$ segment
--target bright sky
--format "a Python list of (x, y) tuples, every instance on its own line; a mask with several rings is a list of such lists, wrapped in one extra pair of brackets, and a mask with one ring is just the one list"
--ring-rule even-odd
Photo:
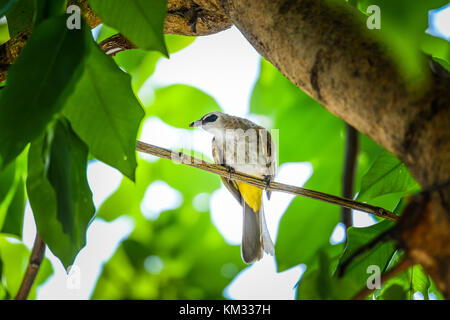
[[(248, 117), (248, 105), (251, 92), (258, 75), (259, 63), (259, 56), (243, 37), (235, 28), (210, 36), (197, 38), (192, 45), (172, 55), (170, 60), (164, 59), (158, 64), (155, 73), (144, 86), (167, 85), (178, 83), (189, 84), (202, 90), (214, 97), (225, 112), (240, 116)], [(67, 276), (60, 262), (46, 249), (46, 255), (52, 262), (55, 273), (38, 291), (38, 299), (89, 299), (101, 270), (102, 265), (110, 258), (119, 244), (133, 229), (133, 222), (130, 218), (122, 217), (111, 223), (96, 219), (87, 230), (87, 245), (78, 255), (73, 268), (76, 277)], [(238, 276), (225, 290), (225, 297), (233, 299), (295, 299), (294, 286), (305, 268), (301, 266), (295, 267), (281, 273), (275, 273), (275, 259), (266, 255), (261, 261), (243, 270)], [(210, 136), (205, 132), (171, 127), (158, 118), (150, 118), (144, 127), (140, 140), (168, 148), (178, 147), (187, 134), (197, 149), (210, 156)], [(228, 242), (232, 244), (239, 244), (241, 239), (242, 219), (241, 209), (225, 188), (222, 187), (210, 196), (211, 220)], [(156, 219), (161, 212), (170, 208), (176, 208), (182, 201), (182, 195), (161, 180), (150, 185), (141, 205), (144, 215), (149, 219)], [(119, 185), (121, 177), (118, 171), (99, 162), (95, 162), (88, 166), (88, 180), (94, 195), (94, 201), (97, 208)], [(274, 193), (270, 202), (265, 199), (265, 209), (268, 228), (272, 238), (276, 241), (280, 217), (293, 197), (282, 193)], [(306, 163), (291, 163), (280, 166), (276, 181), (298, 186), (302, 186), (312, 173), (311, 166)], [(24, 242), (31, 249), (35, 234), (35, 227), (30, 208), (27, 204), (24, 231)], [(431, 21), (439, 22), (441, 27), (437, 29), (443, 37), (450, 37), (450, 5), (446, 14)], [(360, 227), (372, 224), (374, 219), (364, 213), (355, 213), (354, 217), (355, 225)], [(344, 232), (342, 225), (338, 225), (329, 241), (336, 243), (344, 241)], [(187, 123), (197, 119), (186, 119)]]

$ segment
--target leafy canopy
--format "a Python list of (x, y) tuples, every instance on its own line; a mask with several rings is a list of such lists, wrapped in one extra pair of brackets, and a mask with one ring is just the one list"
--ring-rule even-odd
[[(135, 155), (135, 141), (142, 129), (143, 122), (155, 116), (173, 127), (186, 128), (189, 121), (220, 107), (214, 99), (198, 89), (182, 84), (153, 88), (143, 84), (153, 73), (158, 61), (189, 45), (194, 38), (163, 34), (167, 1), (149, 1), (89, 0), (89, 4), (104, 22), (95, 41), (87, 24), (82, 20), (81, 28), (72, 30), (66, 28), (65, 0), (0, 0), (0, 16), (6, 15), (8, 24), (0, 25), (0, 41), (4, 42), (30, 27), (33, 31), (25, 47), (9, 70), (6, 86), (0, 90), (0, 298), (14, 298), (20, 284), (30, 252), (21, 242), (25, 205), (29, 200), (38, 232), (54, 255), (68, 269), (86, 243), (86, 231), (95, 216), (110, 222), (124, 215), (133, 219), (135, 227), (104, 266), (93, 294), (95, 299), (222, 299), (224, 290), (245, 266), (241, 260), (238, 246), (228, 244), (212, 223), (208, 213), (209, 197), (220, 185), (220, 180), (211, 174), (164, 160), (146, 160)], [(340, 209), (332, 205), (297, 197), (292, 201), (281, 219), (276, 244), (276, 258), (278, 273), (303, 263), (308, 267), (296, 286), (298, 299), (349, 299), (366, 284), (368, 266), (375, 265), (387, 271), (403, 256), (392, 243), (383, 241), (349, 263), (342, 278), (335, 272), (354, 252), (391, 228), (391, 223), (374, 219), (373, 226), (348, 228), (346, 243), (330, 244), (330, 236), (340, 220)], [(271, 118), (274, 129), (280, 129), (279, 150), (280, 162), (310, 162), (314, 171), (304, 187), (340, 195), (346, 125), (286, 79), (268, 62), (262, 59), (259, 76), (251, 94), (250, 113)], [(428, 11), (449, 3), (445, 1), (332, 0), (358, 9), (362, 18), (366, 18), (368, 5), (378, 5), (381, 10), (381, 29), (368, 32), (387, 46), (400, 70), (408, 81), (425, 83), (429, 57), (448, 68), (450, 48), (449, 42), (427, 34)], [(400, 161), (361, 133), (355, 180), (356, 199), (401, 213), (404, 197), (421, 189)], [(419, 266), (414, 266), (375, 291), (372, 297), (378, 299), (411, 299), (415, 292), (421, 292), (426, 300), (431, 292), (441, 298), (433, 283)], [(99, 208), (95, 208), (86, 175), (88, 159), (103, 162), (119, 170), (124, 176), (119, 187)], [(154, 219), (145, 218), (142, 204), (149, 186), (162, 180), (183, 196), (178, 208), (166, 210)], [(96, 44), (119, 31), (140, 49), (121, 52), (112, 58), (104, 54)], [(49, 262), (45, 259), (31, 293), (53, 273)], [(144, 89), (152, 93), (141, 101), (137, 94)]]

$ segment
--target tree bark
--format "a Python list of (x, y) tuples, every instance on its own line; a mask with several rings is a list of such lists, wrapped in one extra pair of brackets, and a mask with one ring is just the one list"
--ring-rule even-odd
[(273, 64), (291, 81), (321, 103), (325, 108), (377, 142), (404, 162), (412, 174), (425, 190), (432, 190), (413, 200), (423, 208), (420, 216), (409, 221), (415, 210), (410, 206), (404, 213), (402, 233), (398, 236), (414, 263), (422, 264), (446, 298), (450, 298), (450, 188), (447, 183), (450, 177), (450, 79), (446, 73), (433, 73), (430, 69), (428, 86), (419, 92), (413, 92), (398, 71), (384, 47), (370, 36), (370, 31), (364, 28), (364, 24), (351, 9), (331, 4), (327, 1), (311, 0), (221, 0), (222, 5), (232, 21), (261, 55)]
[[(404, 162), (412, 174), (426, 191), (412, 199), (399, 222), (399, 233), (398, 238), (413, 262), (422, 264), (446, 298), (450, 298), (450, 185), (450, 78), (446, 72), (429, 72), (427, 85), (420, 90), (412, 91), (401, 75), (384, 47), (372, 37), (355, 10), (323, 0), (169, 0), (165, 32), (188, 35), (206, 35), (226, 29), (234, 24), (262, 56), (276, 66), (287, 78), (322, 104), (325, 108), (377, 142)], [(15, 37), (0, 47), (0, 82), (6, 78), (7, 66), (13, 62), (28, 37)], [(86, 6), (85, 15), (91, 27), (101, 22)], [(82, 5), (86, 0), (76, 0)]]

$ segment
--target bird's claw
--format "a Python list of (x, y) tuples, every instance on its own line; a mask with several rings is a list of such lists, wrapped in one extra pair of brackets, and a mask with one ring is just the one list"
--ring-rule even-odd
[(231, 180), (231, 174), (236, 172), (235, 169), (230, 166), (225, 166), (227, 167), (227, 171), (229, 175), (229, 179)]
[(271, 181), (271, 177), (269, 176), (264, 176), (263, 180), (264, 180), (266, 184), (264, 190), (267, 190), (270, 186)]

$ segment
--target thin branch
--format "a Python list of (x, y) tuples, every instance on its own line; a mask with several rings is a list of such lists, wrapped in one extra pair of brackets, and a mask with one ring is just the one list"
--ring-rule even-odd
[[(381, 276), (380, 283), (383, 284), (387, 282), (389, 280), (405, 271), (411, 266), (412, 266), (412, 260), (407, 257), (406, 257), (402, 260), (396, 265)], [(376, 288), (372, 289), (370, 289), (366, 286), (353, 297), (352, 300), (363, 300), (367, 298)]]
[[(346, 123), (346, 141), (345, 158), (343, 174), (343, 189), (342, 194), (344, 198), (353, 198), (355, 174), (356, 168), (356, 162), (359, 149), (359, 134), (357, 130), (350, 125)], [(347, 208), (343, 207), (341, 211), (342, 222), (344, 223), (346, 229), (353, 225), (352, 216), (352, 210)]]
[(258, 178), (254, 176), (239, 172), (232, 172), (225, 166), (210, 163), (183, 153), (173, 151), (137, 141), (137, 151), (153, 155), (162, 158), (168, 159), (178, 163), (182, 163), (194, 167), (234, 180), (241, 181), (254, 186), (272, 191), (284, 192), (298, 196), (302, 196), (334, 204), (351, 209), (362, 211), (393, 221), (397, 221), (399, 216), (385, 209), (367, 204), (317, 191), (275, 182), (268, 184), (266, 180)]
[(121, 34), (120, 33), (112, 36), (106, 39), (99, 43), (100, 48), (108, 55), (113, 56), (117, 54), (119, 52), (131, 49), (135, 49), (138, 48)]
[(37, 233), (32, 250), (27, 268), (23, 279), (20, 287), (14, 300), (26, 300), (32, 287), (39, 270), (44, 257), (45, 249), (45, 244)]

